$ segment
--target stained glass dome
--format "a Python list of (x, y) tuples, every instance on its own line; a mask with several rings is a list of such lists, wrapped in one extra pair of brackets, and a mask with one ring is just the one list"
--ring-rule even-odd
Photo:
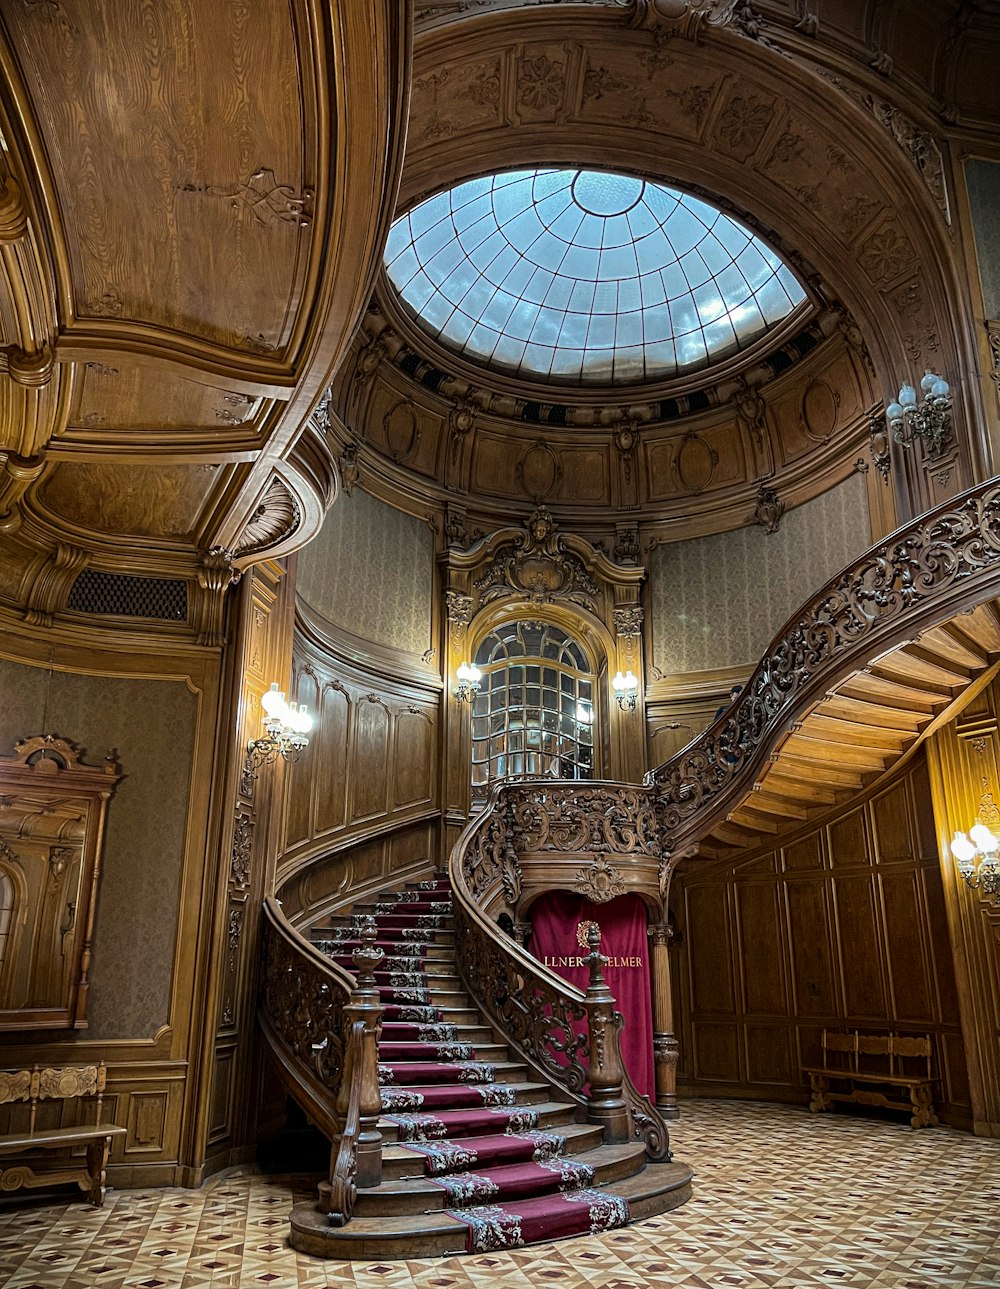
[(426, 200), (393, 223), (384, 259), (390, 281), (424, 330), (464, 357), (518, 375), (575, 384), (626, 384), (665, 379), (702, 368), (752, 344), (807, 298), (796, 277), (775, 253), (740, 223), (701, 199), (635, 176), (585, 170), (537, 169), (476, 178)]

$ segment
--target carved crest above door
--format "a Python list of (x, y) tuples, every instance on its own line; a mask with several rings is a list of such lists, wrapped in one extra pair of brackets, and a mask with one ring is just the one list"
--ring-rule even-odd
[(595, 612), (597, 608), (599, 588), (580, 557), (566, 548), (549, 511), (539, 506), (528, 519), (524, 531), (501, 543), (485, 571), (473, 583), (481, 605), (511, 593), (525, 596), (535, 603), (550, 603), (559, 599), (577, 603)]

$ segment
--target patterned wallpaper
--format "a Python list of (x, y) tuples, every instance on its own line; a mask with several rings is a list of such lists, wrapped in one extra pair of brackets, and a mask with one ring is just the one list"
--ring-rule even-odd
[(87, 764), (100, 764), (109, 748), (116, 748), (124, 776), (109, 804), (95, 928), (89, 1007), (89, 1036), (98, 1039), (147, 1038), (168, 1020), (197, 700), (183, 683), (64, 674), (0, 659), (0, 752), (8, 756), (19, 738), (51, 732), (83, 746)]
[(971, 159), (966, 161), (965, 170), (973, 220), (976, 249), (987, 317), (994, 320), (1000, 317), (1000, 164), (993, 161)]
[(433, 537), (428, 525), (355, 488), (351, 496), (342, 495), (328, 513), (320, 534), (299, 554), (297, 590), (305, 602), (325, 619), (369, 641), (422, 655), (430, 646), (433, 563)]
[(654, 664), (662, 673), (671, 674), (755, 663), (790, 614), (831, 576), (871, 544), (865, 479), (857, 472), (838, 486), (784, 515), (779, 530), (770, 536), (757, 524), (729, 532), (655, 547), (650, 559), (651, 614)]

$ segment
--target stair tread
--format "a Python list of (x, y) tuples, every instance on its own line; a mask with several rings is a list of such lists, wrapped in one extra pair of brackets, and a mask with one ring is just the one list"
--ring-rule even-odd
[[(567, 1154), (573, 1142), (583, 1140), (591, 1136), (600, 1135), (602, 1131), (599, 1125), (583, 1122), (571, 1122), (560, 1127), (559, 1134), (567, 1140)], [(383, 1149), (383, 1162), (391, 1164), (398, 1162), (405, 1162), (414, 1166), (420, 1166), (421, 1157), (405, 1144), (393, 1142), (384, 1144)], [(535, 1086), (546, 1087), (549, 1085), (541, 1084)]]
[[(484, 1108), (480, 1111), (460, 1110), (430, 1112), (434, 1117), (447, 1125), (455, 1124), (459, 1119), (472, 1115), (482, 1114), (484, 1128), (500, 1127), (502, 1114), (505, 1109), (517, 1110), (527, 1107), (496, 1107), (490, 1109)], [(539, 1122), (544, 1116), (547, 1121), (567, 1113), (573, 1120), (577, 1110), (576, 1102), (551, 1101), (530, 1104), (530, 1109), (539, 1115)], [(378, 1120), (379, 1131), (385, 1136), (392, 1136), (397, 1126), (384, 1113)], [(398, 1117), (410, 1112), (388, 1112)], [(467, 1135), (484, 1135), (483, 1133)]]
[[(627, 1143), (604, 1145), (582, 1152), (571, 1154), (567, 1152), (557, 1158), (578, 1163), (586, 1163), (595, 1167), (644, 1158), (644, 1146), (640, 1143)], [(440, 1195), (442, 1190), (431, 1176), (419, 1176), (411, 1178), (384, 1179), (380, 1186), (364, 1193), (375, 1196), (384, 1193), (429, 1194)], [(477, 1167), (473, 1171), (478, 1174), (490, 1176), (498, 1180), (524, 1166), (522, 1162), (495, 1166)], [(457, 1173), (445, 1174), (441, 1176), (453, 1176), (464, 1175), (465, 1169), (462, 1174)]]
[[(372, 1239), (404, 1241), (412, 1235), (456, 1234), (456, 1244), (446, 1250), (451, 1253), (464, 1252), (464, 1224), (443, 1210), (435, 1212), (377, 1216), (373, 1217), (354, 1216), (349, 1224), (335, 1230), (335, 1241), (345, 1246)], [(679, 1189), (690, 1183), (691, 1170), (680, 1163), (649, 1164), (640, 1172), (598, 1188), (633, 1203)], [(532, 1201), (508, 1201), (503, 1205), (507, 1210), (518, 1211), (518, 1205)], [(297, 1213), (293, 1209), (293, 1225)]]

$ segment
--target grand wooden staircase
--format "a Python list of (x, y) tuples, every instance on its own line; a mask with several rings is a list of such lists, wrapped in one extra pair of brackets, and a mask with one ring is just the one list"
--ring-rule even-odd
[(733, 855), (738, 850), (752, 849), (845, 803), (901, 764), (926, 735), (950, 720), (994, 674), (1000, 652), (1000, 609), (992, 600), (922, 632), (832, 687), (815, 705), (787, 728), (750, 786), (749, 794), (698, 840), (696, 853), (709, 859)]
[[(618, 1039), (621, 1019), (603, 982), (596, 934), (590, 941), (591, 984), (585, 993), (569, 985), (498, 929), (498, 916), (516, 916), (523, 894), (562, 885), (552, 874), (587, 872), (610, 889), (640, 881), (664, 915), (672, 870), (684, 856), (733, 854), (833, 809), (893, 767), (993, 677), (1000, 659), (1000, 484), (995, 479), (939, 506), (879, 543), (819, 590), (779, 632), (734, 704), (672, 759), (649, 774), (644, 785), (540, 781), (502, 784), (463, 835), (449, 859), (450, 910), (421, 907), (444, 902), (445, 882), (388, 893), (371, 905), (346, 906), (302, 935), (272, 898), (264, 906), (265, 971), (259, 1022), (286, 1087), (335, 1146), (318, 1204), (293, 1215), (292, 1244), (329, 1257), (383, 1257), (448, 1252), (550, 1238), (582, 1228), (559, 1221), (571, 1209), (588, 1230), (670, 1207), (687, 1197), (690, 1174), (670, 1159), (664, 1117), (633, 1087), (621, 1067)], [(675, 1055), (672, 1034), (654, 1032), (658, 1080)], [(665, 951), (666, 935), (651, 937), (653, 956)]]
[(383, 1014), (378, 1044), (382, 1181), (357, 1193), (350, 1223), (333, 1228), (313, 1204), (293, 1210), (291, 1241), (296, 1248), (326, 1257), (393, 1258), (488, 1250), (608, 1229), (682, 1204), (690, 1195), (690, 1170), (678, 1163), (648, 1164), (643, 1140), (607, 1142), (603, 1126), (582, 1121), (579, 1104), (519, 1060), (484, 1017), (458, 976), (450, 883), (442, 877), (407, 886), (313, 923), (307, 932), (314, 947), (339, 967), (354, 968), (354, 955), (372, 946), (373, 980)]

